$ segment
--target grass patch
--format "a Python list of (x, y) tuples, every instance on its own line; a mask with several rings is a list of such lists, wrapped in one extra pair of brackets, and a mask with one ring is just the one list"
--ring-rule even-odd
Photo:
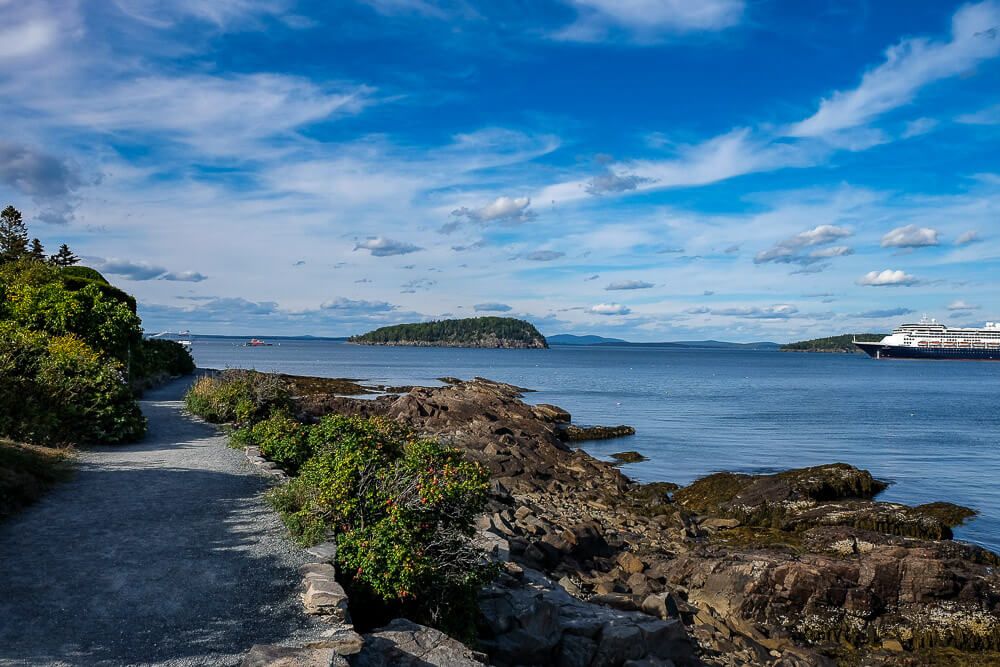
[(17, 443), (0, 438), (0, 518), (7, 517), (40, 498), (53, 484), (68, 478), (71, 473), (71, 458), (70, 450), (29, 445)]

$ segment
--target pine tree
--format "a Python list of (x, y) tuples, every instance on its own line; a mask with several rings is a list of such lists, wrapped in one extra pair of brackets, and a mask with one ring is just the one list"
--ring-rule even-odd
[(0, 214), (0, 264), (21, 259), (28, 255), (28, 233), (20, 212), (15, 207), (8, 205)]
[(38, 238), (34, 238), (31, 243), (31, 246), (29, 252), (29, 256), (36, 261), (45, 261), (46, 257), (43, 246)]
[(50, 263), (56, 266), (63, 267), (71, 266), (76, 264), (79, 262), (79, 258), (72, 253), (67, 244), (63, 243), (60, 247), (58, 252), (50, 257)]

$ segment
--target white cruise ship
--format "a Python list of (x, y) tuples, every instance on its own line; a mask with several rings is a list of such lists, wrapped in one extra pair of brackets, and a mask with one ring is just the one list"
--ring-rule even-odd
[(1000, 322), (987, 322), (984, 328), (950, 328), (934, 320), (925, 318), (918, 323), (901, 325), (879, 342), (860, 342), (855, 340), (854, 344), (875, 359), (903, 358), (922, 359), (1000, 360)]

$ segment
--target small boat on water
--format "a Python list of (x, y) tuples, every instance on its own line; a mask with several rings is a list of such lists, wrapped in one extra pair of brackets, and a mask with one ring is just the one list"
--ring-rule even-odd
[(257, 347), (272, 346), (274, 345), (257, 338), (253, 338), (243, 344), (244, 347)]

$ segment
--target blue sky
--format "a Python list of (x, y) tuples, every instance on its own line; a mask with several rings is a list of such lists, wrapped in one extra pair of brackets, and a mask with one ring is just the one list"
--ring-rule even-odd
[(51, 246), (66, 240), (86, 261), (138, 296), (147, 331), (188, 328), (197, 333), (345, 335), (400, 321), (493, 314), (527, 317), (545, 333), (594, 333), (647, 341), (704, 338), (779, 341), (851, 331), (882, 330), (925, 313), (956, 325), (1000, 319), (1000, 2), (685, 0), (343, 0), (333, 3), (286, 0), (113, 0), (98, 2), (0, 0), (0, 198), (24, 211), (32, 233)]

